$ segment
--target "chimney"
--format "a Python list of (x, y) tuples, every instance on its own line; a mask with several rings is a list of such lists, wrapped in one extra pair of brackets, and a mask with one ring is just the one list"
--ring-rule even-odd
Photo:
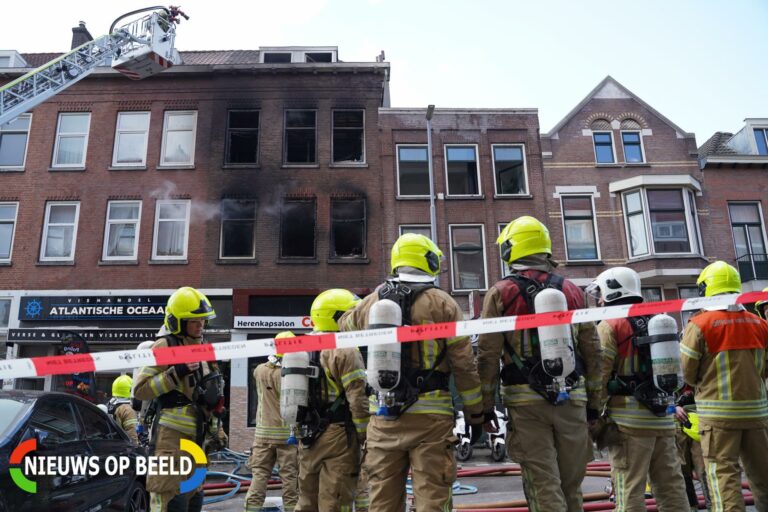
[(72, 38), (71, 49), (76, 48), (83, 44), (93, 40), (93, 37), (87, 29), (84, 21), (80, 21), (78, 26), (72, 28)]

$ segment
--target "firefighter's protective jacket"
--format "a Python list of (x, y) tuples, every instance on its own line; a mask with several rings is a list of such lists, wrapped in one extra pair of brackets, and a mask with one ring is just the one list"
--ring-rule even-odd
[[(189, 400), (190, 404), (160, 410), (158, 419), (159, 425), (175, 430), (194, 439), (196, 435), (197, 409), (194, 403), (195, 374), (189, 374), (182, 378), (177, 375), (174, 366), (155, 366), (142, 368), (134, 385), (134, 397), (140, 400), (151, 400), (174, 390), (179, 391)], [(179, 345), (193, 345), (202, 343), (202, 338), (178, 337)], [(163, 337), (158, 339), (151, 349), (167, 347), (169, 342)], [(205, 362), (200, 362), (203, 377), (211, 372), (210, 366)], [(210, 413), (206, 410), (202, 410), (207, 417), (200, 419), (207, 422), (210, 418)]]
[(266, 362), (257, 366), (253, 373), (253, 377), (256, 385), (258, 402), (256, 416), (256, 424), (254, 436), (254, 445), (267, 443), (276, 444), (284, 444), (290, 435), (290, 427), (284, 423), (281, 416), (280, 405), (281, 368), (271, 362)]
[[(465, 418), (479, 418), (474, 423), (482, 422), (482, 409), (479, 377), (469, 337), (460, 336), (448, 339), (432, 339), (407, 343), (402, 346), (402, 358), (408, 358), (411, 367), (426, 370), (432, 370), (444, 350), (445, 354), (435, 370), (453, 375), (456, 388), (462, 400)], [(454, 300), (445, 292), (437, 288), (430, 288), (419, 294), (411, 307), (411, 325), (424, 325), (445, 322), (457, 322), (463, 320), (463, 314)], [(454, 412), (450, 391), (437, 390), (420, 393), (418, 399), (404, 414), (434, 414), (448, 416), (453, 416)], [(338, 323), (343, 331), (367, 329), (370, 307), (378, 301), (378, 293), (374, 292), (366, 297), (356, 308), (345, 313)], [(377, 409), (376, 398), (372, 396), (370, 402), (371, 413), (375, 413)]]
[(726, 310), (702, 311), (691, 317), (685, 329), (681, 345), (681, 356), (685, 381), (695, 388), (696, 405), (700, 420), (708, 423), (725, 425), (737, 423), (744, 429), (754, 424), (758, 427), (768, 418), (768, 402), (765, 383), (768, 340), (768, 322), (742, 308)]
[(133, 443), (138, 445), (138, 436), (136, 432), (136, 427), (138, 424), (138, 420), (136, 412), (132, 408), (129, 399), (124, 403), (120, 404), (115, 408), (114, 415), (114, 419), (131, 440)]
[(333, 403), (339, 396), (343, 392), (347, 401), (355, 428), (358, 435), (365, 435), (369, 419), (366, 390), (367, 382), (364, 363), (359, 349), (355, 348), (324, 350), (320, 352), (320, 363), (326, 379), (325, 396), (320, 397), (321, 401), (329, 405)]
[[(635, 335), (631, 322), (625, 318), (600, 321), (597, 330), (601, 344), (602, 356), (602, 364), (601, 368), (602, 378), (601, 398), (600, 402), (601, 408), (607, 401), (609, 417), (618, 425), (620, 430), (632, 435), (656, 435), (661, 431), (671, 434), (675, 433), (676, 425), (672, 415), (657, 417), (646, 407), (638, 402), (633, 396), (618, 395), (608, 396), (608, 382), (615, 376), (627, 379), (636, 376), (640, 370), (641, 358), (639, 353), (632, 341)], [(650, 365), (650, 359), (644, 363)]]
[[(512, 359), (504, 349), (505, 335), (512, 348), (519, 357), (525, 359), (533, 357), (532, 347), (526, 331), (512, 331), (505, 333), (491, 333), (480, 335), (478, 342), (478, 367), (482, 384), (484, 410), (489, 411), (494, 409), (496, 390), (499, 386), (500, 374), (499, 360), (503, 359), (505, 365), (512, 363)], [(598, 409), (601, 382), (600, 371), (600, 350), (595, 327), (592, 322), (572, 324), (573, 339), (576, 351), (583, 361), (586, 375), (581, 376), (577, 387), (570, 392), (571, 401), (585, 403), (589, 409)], [(508, 279), (503, 279), (495, 284), (484, 297), (482, 318), (493, 318), (534, 313), (528, 310), (525, 300), (516, 283)], [(527, 384), (514, 384), (501, 386), (502, 398), (505, 406), (541, 405), (547, 401)], [(585, 308), (585, 297), (583, 292), (570, 281), (564, 280), (562, 290), (566, 297), (569, 310)], [(520, 275), (541, 282), (545, 281), (550, 273), (534, 269), (526, 269), (515, 272)], [(524, 335), (526, 340), (525, 349), (521, 351)]]

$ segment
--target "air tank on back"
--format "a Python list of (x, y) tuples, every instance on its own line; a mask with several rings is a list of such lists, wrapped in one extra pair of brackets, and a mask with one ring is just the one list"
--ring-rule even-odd
[[(401, 343), (388, 343), (379, 345), (373, 345), (368, 348), (367, 375), (368, 383), (376, 390), (379, 409), (376, 415), (388, 416), (388, 403), (392, 402), (393, 396), (392, 392), (397, 386), (401, 377)], [(398, 327), (402, 325), (402, 312), (398, 304), (388, 299), (381, 299), (374, 304), (369, 311), (368, 324), (369, 329)]]
[[(545, 372), (553, 378), (553, 392), (557, 393), (557, 401), (569, 400), (569, 388), (566, 382), (566, 377), (573, 373), (576, 367), (576, 363), (571, 328), (567, 323), (558, 325), (542, 326), (537, 327), (542, 365)], [(568, 310), (567, 301), (565, 295), (562, 291), (552, 288), (543, 289), (535, 296), (534, 303), (535, 313), (542, 313), (564, 311)]]

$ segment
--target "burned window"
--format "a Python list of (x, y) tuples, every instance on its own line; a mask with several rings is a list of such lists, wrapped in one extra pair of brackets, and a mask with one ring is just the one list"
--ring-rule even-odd
[(315, 258), (315, 239), (316, 207), (315, 198), (310, 199), (297, 199), (285, 200), (281, 211), (280, 252), (280, 258)]
[(220, 258), (232, 258), (251, 259), (255, 257), (255, 234), (256, 204), (255, 200), (224, 199), (221, 204), (221, 231)]
[(230, 110), (228, 114), (225, 163), (230, 164), (257, 164), (259, 151), (259, 111), (255, 110)]
[(331, 245), (330, 249), (332, 258), (360, 258), (365, 257), (366, 222), (365, 199), (332, 199), (331, 204)]
[(263, 63), (291, 63), (292, 55), (288, 52), (265, 52), (263, 58)]
[(333, 113), (333, 163), (361, 163), (365, 162), (364, 144), (364, 110), (335, 110)]
[(316, 111), (312, 110), (287, 110), (285, 113), (285, 136), (284, 163), (289, 164), (312, 164), (316, 163)]

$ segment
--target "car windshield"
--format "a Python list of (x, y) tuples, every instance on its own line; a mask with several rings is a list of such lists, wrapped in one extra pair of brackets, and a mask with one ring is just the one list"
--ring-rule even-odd
[(15, 400), (12, 399), (0, 398), (0, 439), (3, 439), (11, 433), (9, 429), (14, 426), (30, 405), (28, 402)]

